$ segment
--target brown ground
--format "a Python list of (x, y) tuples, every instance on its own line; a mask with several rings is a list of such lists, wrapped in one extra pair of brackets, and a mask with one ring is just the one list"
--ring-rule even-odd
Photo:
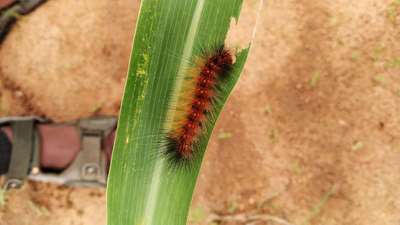
[[(192, 223), (204, 224), (213, 219), (220, 219), (224, 225), (247, 224), (242, 220), (258, 219), (259, 223), (246, 223), (256, 225), (271, 224), (377, 225), (400, 225), (400, 219), (400, 82), (400, 2), (396, 0), (338, 0), (334, 1), (284, 0), (269, 0), (264, 6), (256, 40), (241, 80), (226, 106), (210, 144), (196, 190), (191, 219)], [(95, 0), (75, 1), (60, 0), (49, 2), (29, 17), (23, 18), (0, 49), (1, 114), (40, 114), (58, 120), (67, 120), (95, 114), (116, 114), (126, 71), (133, 25), (138, 6), (136, 0)], [(8, 200), (0, 212), (0, 225), (78, 225), (105, 224), (105, 201), (104, 190), (62, 188), (50, 185), (32, 183), (19, 190), (7, 194)]]

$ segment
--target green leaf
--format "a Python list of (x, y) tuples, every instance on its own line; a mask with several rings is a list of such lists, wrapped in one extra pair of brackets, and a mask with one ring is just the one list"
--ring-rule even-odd
[(316, 71), (312, 76), (310, 80), (310, 86), (313, 88), (315, 88), (317, 85), (321, 78), (321, 73), (318, 71)]
[(127, 81), (123, 98), (107, 189), (108, 225), (182, 225), (186, 223), (193, 192), (203, 157), (208, 141), (217, 118), (229, 94), (237, 81), (242, 70), (249, 51), (249, 44), (243, 49), (236, 49), (235, 60), (232, 71), (223, 82), (217, 94), (219, 99), (213, 105), (213, 116), (208, 118), (206, 128), (200, 137), (196, 155), (192, 160), (190, 167), (181, 167), (171, 168), (171, 163), (162, 153), (165, 131), (170, 127), (169, 123), (178, 94), (182, 89), (185, 71), (192, 65), (195, 58), (202, 54), (203, 49), (211, 49), (225, 41), (232, 19), (238, 19), (243, 0), (143, 0), (139, 15), (130, 62)]

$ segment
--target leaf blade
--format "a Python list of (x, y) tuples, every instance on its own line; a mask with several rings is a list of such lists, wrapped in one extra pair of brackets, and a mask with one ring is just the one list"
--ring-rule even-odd
[(121, 110), (107, 190), (108, 225), (145, 224), (180, 225), (186, 223), (188, 211), (200, 166), (213, 127), (222, 108), (241, 72), (248, 54), (248, 48), (243, 50), (236, 55), (236, 60), (233, 71), (222, 87), (219, 100), (214, 106), (215, 117), (211, 118), (204, 135), (200, 138), (199, 153), (190, 170), (170, 170), (164, 158), (159, 156), (160, 141), (163, 137), (163, 132), (173, 100), (180, 88), (184, 69), (195, 56), (201, 54), (201, 48), (208, 47), (224, 42), (232, 18), (237, 18), (241, 8), (242, 0), (199, 0), (175, 1), (143, 0), (136, 30), (127, 80)]

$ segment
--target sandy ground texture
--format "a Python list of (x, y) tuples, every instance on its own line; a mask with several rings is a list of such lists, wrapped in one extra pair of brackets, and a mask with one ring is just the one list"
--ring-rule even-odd
[[(309, 225), (313, 224), (336, 225), (400, 225), (400, 219), (400, 60), (400, 2), (396, 0), (338, 0), (334, 1), (286, 0), (270, 0), (264, 5), (256, 39), (242, 77), (226, 106), (210, 143), (197, 186), (190, 218), (191, 224), (256, 225)], [(32, 114), (43, 115), (56, 120), (68, 120), (96, 114), (117, 114), (128, 62), (133, 26), (139, 4), (133, 0), (93, 0), (77, 1), (59, 0), (50, 1), (30, 16), (22, 18), (0, 49), (1, 115)], [(106, 224), (104, 189), (90, 189), (64, 188), (46, 184), (30, 183), (20, 190), (7, 193), (7, 202), (1, 206), (0, 225), (83, 225)]]

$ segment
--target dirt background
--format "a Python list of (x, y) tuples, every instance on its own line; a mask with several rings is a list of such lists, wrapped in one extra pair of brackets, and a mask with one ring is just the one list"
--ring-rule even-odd
[[(264, 5), (255, 41), (242, 77), (226, 106), (210, 143), (197, 186), (190, 218), (191, 224), (233, 224), (336, 225), (400, 225), (400, 52), (400, 2), (396, 0), (338, 0), (334, 1), (286, 0), (270, 0)], [(139, 4), (134, 0), (90, 0), (80, 1), (54, 0), (47, 3), (29, 16), (21, 18), (0, 49), (0, 115), (17, 115), (35, 114), (62, 121), (99, 114), (117, 115), (127, 66), (134, 24)], [(106, 224), (104, 189), (66, 188), (50, 184), (30, 183), (22, 189), (7, 193), (7, 202), (0, 208), (0, 225), (81, 225)]]

